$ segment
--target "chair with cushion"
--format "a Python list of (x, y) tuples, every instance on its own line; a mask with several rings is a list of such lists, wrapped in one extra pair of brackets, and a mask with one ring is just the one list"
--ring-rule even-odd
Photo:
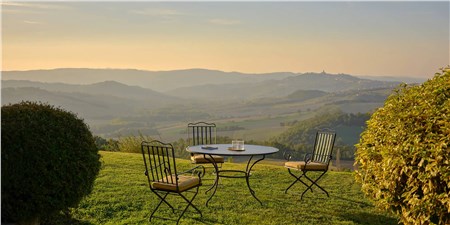
[[(157, 217), (153, 215), (158, 210), (162, 203), (164, 203), (171, 208), (174, 213), (176, 209), (165, 199), (169, 194), (181, 197), (183, 199), (187, 202), (187, 205), (181, 213), (177, 220), (177, 225), (189, 206), (191, 206), (202, 216), (201, 211), (194, 205), (192, 203), (198, 193), (199, 188), (202, 184), (201, 178), (201, 174), (204, 169), (201, 165), (190, 170), (178, 173), (177, 171), (173, 145), (154, 140), (150, 142), (144, 141), (141, 143), (141, 147), (145, 168), (145, 174), (147, 177), (150, 189), (160, 200), (158, 204), (151, 214), (149, 220), (150, 222), (153, 217), (163, 219), (170, 219), (168, 218)], [(192, 197), (189, 200), (183, 193), (191, 193)]]
[[(199, 145), (212, 145), (216, 144), (216, 126), (214, 123), (198, 122), (196, 123), (189, 123), (187, 128), (188, 138), (188, 142), (190, 146)], [(201, 154), (191, 154), (191, 162), (195, 164), (209, 164), (212, 162), (209, 160), (214, 160), (218, 164), (221, 166), (224, 161), (224, 157), (220, 156), (212, 155), (212, 159), (209, 156)]]
[[(295, 178), (294, 182), (285, 190), (285, 194), (295, 183), (299, 182), (303, 184), (307, 187), (303, 192), (301, 196), (301, 200), (305, 193), (309, 190), (312, 192), (312, 187), (316, 186), (322, 190), (329, 198), (329, 195), (327, 191), (317, 184), (319, 180), (328, 170), (329, 164), (332, 158), (332, 153), (334, 145), (336, 134), (330, 131), (320, 131), (316, 133), (314, 146), (312, 152), (306, 154), (303, 161), (292, 161), (291, 155), (285, 153), (285, 157), (287, 160), (284, 167), (288, 169), (289, 174)], [(312, 179), (307, 176), (307, 172), (320, 172), (320, 175), (316, 179)], [(300, 171), (302, 174), (297, 175), (292, 171)], [(305, 179), (301, 179), (303, 176)]]

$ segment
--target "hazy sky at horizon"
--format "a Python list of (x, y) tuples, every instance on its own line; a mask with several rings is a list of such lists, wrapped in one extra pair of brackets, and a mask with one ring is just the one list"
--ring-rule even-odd
[(2, 71), (62, 68), (129, 68), (147, 70), (167, 70), (200, 68), (249, 73), (261, 73), (287, 71), (292, 72), (315, 72), (344, 73), (356, 75), (403, 76), (430, 77), (440, 68), (450, 64), (449, 29), (449, 2), (349, 2), (133, 2), (7, 2), (2, 4)]

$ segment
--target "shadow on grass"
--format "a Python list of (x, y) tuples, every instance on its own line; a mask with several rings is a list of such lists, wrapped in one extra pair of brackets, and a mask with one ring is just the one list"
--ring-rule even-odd
[(378, 224), (389, 225), (389, 224), (396, 225), (398, 224), (398, 220), (394, 218), (384, 215), (370, 213), (362, 212), (348, 212), (350, 213), (345, 213), (341, 214), (341, 217), (347, 219), (345, 220), (353, 221), (355, 224), (368, 225)]
[(93, 225), (93, 224), (87, 221), (81, 221), (72, 217), (69, 213), (59, 212), (60, 213), (56, 213), (43, 219), (42, 218), (41, 224), (44, 225), (62, 225), (60, 224), (69, 225)]
[[(398, 224), (398, 220), (392, 216), (375, 213), (362, 212), (348, 211), (350, 212), (344, 212), (340, 213), (341, 217), (347, 220), (352, 221), (357, 224), (366, 225), (380, 224), (384, 225), (393, 224), (391, 225)], [(333, 196), (331, 197), (349, 202), (350, 202), (354, 205), (357, 205), (362, 208), (371, 207), (372, 207), (372, 205), (366, 202), (348, 198), (337, 196)]]
[(353, 203), (351, 204), (356, 204), (360, 206), (358, 207), (368, 207), (372, 206), (368, 203), (363, 201), (359, 201), (354, 199), (347, 198), (335, 195), (331, 195), (330, 197), (337, 199), (343, 200), (349, 202)]
[(194, 220), (199, 223), (209, 225), (217, 224), (217, 222), (218, 221), (214, 220), (208, 218), (203, 217), (199, 218), (191, 218)]

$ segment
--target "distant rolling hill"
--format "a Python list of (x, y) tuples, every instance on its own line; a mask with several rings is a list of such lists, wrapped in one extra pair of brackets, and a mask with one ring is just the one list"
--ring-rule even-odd
[(312, 111), (324, 107), (337, 108), (346, 113), (362, 113), (371, 112), (375, 109), (383, 105), (385, 100), (392, 92), (393, 88), (389, 87), (383, 88), (344, 91), (331, 93), (311, 90), (301, 90), (287, 96), (261, 98), (248, 100), (224, 101), (211, 102), (195, 106), (199, 110), (206, 111), (212, 115), (223, 117), (249, 117), (265, 115), (272, 115), (270, 116), (283, 115), (303, 111)]
[(383, 76), (358, 76), (359, 78), (366, 79), (382, 81), (386, 81), (403, 82), (409, 84), (419, 83), (419, 84), (424, 82), (428, 80), (428, 78), (414, 77), (401, 77)]
[[(157, 72), (125, 70), (57, 69), (57, 70), (14, 72), (3, 73), (2, 82), (2, 104), (14, 103), (24, 100), (47, 102), (78, 114), (88, 122), (94, 132), (109, 137), (116, 137), (120, 134), (142, 131), (154, 135), (172, 127), (182, 126), (186, 123), (194, 121), (220, 121), (232, 123), (232, 121), (258, 121), (258, 129), (266, 134), (268, 129), (273, 129), (273, 125), (277, 126), (279, 132), (287, 128), (278, 124), (308, 118), (323, 110), (336, 109), (348, 113), (369, 112), (383, 105), (385, 99), (400, 82), (377, 81), (359, 78), (343, 74), (310, 73), (302, 74), (289, 73), (255, 74), (228, 73), (201, 69)], [(252, 132), (254, 128), (243, 125), (246, 132)], [(13, 80), (27, 77), (34, 78), (29, 80)], [(178, 137), (176, 133), (171, 133), (173, 137)], [(64, 81), (68, 83), (57, 83), (57, 81)], [(73, 83), (81, 81), (87, 84)], [(126, 80), (124, 84), (121, 79)]]
[(128, 85), (135, 85), (161, 92), (171, 90), (182, 87), (187, 87), (196, 85), (211, 84), (248, 83), (257, 82), (267, 80), (273, 80), (282, 79), (296, 74), (288, 72), (269, 73), (259, 74), (250, 74), (235, 72), (225, 72), (216, 70), (198, 69), (193, 69), (166, 71), (150, 71), (130, 69), (97, 69), (75, 68), (60, 68), (62, 69), (44, 70), (16, 71), (2, 71), (2, 80), (26, 80), (42, 82), (76, 84), (89, 84), (112, 80)]
[(62, 107), (73, 112), (77, 113), (84, 118), (89, 119), (109, 119), (121, 116), (124, 116), (136, 113), (136, 111), (146, 109), (155, 109), (185, 102), (185, 101), (172, 96), (168, 96), (151, 90), (135, 86), (129, 86), (113, 81), (109, 81), (87, 85), (77, 85), (57, 83), (48, 83), (25, 81), (6, 80), (2, 82), (2, 96), (1, 94), (2, 105), (10, 103), (17, 103), (21, 101), (39, 101)]
[(378, 88), (390, 88), (398, 86), (401, 82), (378, 81), (358, 78), (353, 76), (341, 74), (334, 75), (323, 73), (308, 73), (284, 78), (279, 80), (270, 80), (245, 84), (221, 85), (213, 84), (179, 88), (166, 93), (182, 98), (189, 98), (209, 100), (225, 100), (248, 99), (253, 99), (271, 97), (281, 97), (292, 94), (296, 91), (301, 90), (310, 90), (326, 92), (336, 92), (354, 90), (358, 90)]
[[(374, 87), (372, 81), (385, 84), (391, 82), (397, 83), (404, 82), (410, 83), (424, 81), (424, 79), (405, 77), (393, 77), (359, 76), (359, 77), (342, 74), (333, 75), (325, 73), (294, 73), (290, 72), (256, 73), (227, 72), (215, 70), (201, 69), (190, 69), (166, 71), (151, 71), (131, 69), (99, 69), (77, 68), (60, 68), (49, 70), (9, 71), (2, 71), (2, 80), (25, 80), (52, 83), (81, 84), (89, 84), (98, 83), (106, 81), (114, 81), (133, 86), (138, 86), (154, 90), (160, 92), (167, 92), (179, 89), (182, 93), (190, 91), (178, 88), (188, 88), (194, 86), (200, 86), (206, 93), (210, 89), (217, 88), (221, 94), (229, 94), (239, 88), (238, 92), (253, 97), (258, 97), (265, 96), (274, 90), (270, 89), (264, 92), (264, 88), (271, 84), (280, 89), (273, 93), (277, 96), (286, 95), (296, 90), (301, 89), (309, 90), (336, 91), (337, 86), (341, 91), (344, 87), (335, 85), (344, 85), (348, 88), (353, 86), (358, 80), (362, 82), (357, 86), (361, 88)], [(317, 82), (324, 81), (323, 85), (317, 89)], [(252, 87), (260, 88), (260, 91), (254, 92)], [(249, 91), (241, 90), (241, 88), (250, 87)], [(290, 86), (297, 86), (291, 90)]]
[[(166, 71), (151, 71), (116, 69), (56, 69), (52, 70), (14, 71), (4, 71), (2, 75), (3, 84), (8, 85), (5, 81), (21, 80), (37, 81), (43, 83), (38, 86), (50, 91), (71, 91), (95, 94), (100, 93), (115, 94), (104, 90), (116, 90), (121, 96), (139, 98), (145, 92), (153, 90), (184, 99), (197, 99), (214, 101), (254, 99), (270, 97), (283, 97), (299, 90), (314, 90), (326, 92), (333, 92), (350, 90), (367, 89), (381, 87), (392, 87), (397, 85), (401, 82), (379, 81), (359, 78), (354, 76), (343, 74), (309, 73), (304, 74), (284, 72), (260, 74), (247, 74), (235, 72), (225, 72), (213, 70), (197, 69)], [(132, 92), (126, 90), (130, 86), (134, 87)], [(58, 85), (54, 84), (50, 86), (45, 84), (61, 82)], [(91, 88), (94, 82), (97, 88)]]
[(298, 90), (294, 92), (285, 97), (293, 101), (304, 101), (310, 99), (319, 97), (327, 95), (328, 93), (323, 91), (315, 90)]
[(24, 101), (35, 101), (50, 104), (73, 112), (86, 119), (111, 119), (119, 115), (123, 115), (133, 109), (134, 110), (129, 101), (125, 99), (117, 97), (94, 95), (79, 93), (73, 93), (49, 91), (38, 88), (30, 87), (22, 87), (18, 88), (2, 88), (2, 105)]
[(114, 81), (105, 81), (97, 83), (85, 85), (70, 84), (60, 83), (47, 83), (24, 80), (2, 80), (2, 88), (15, 87), (15, 88), (22, 87), (35, 87), (43, 89), (48, 91), (67, 92), (72, 92), (88, 94), (95, 95), (106, 95), (124, 98), (128, 98), (136, 100), (144, 100), (157, 103), (161, 103), (165, 102), (176, 103), (182, 100), (175, 97), (166, 95), (155, 91), (137, 86), (131, 86), (127, 85)]
[(309, 73), (291, 77), (289, 77), (278, 82), (279, 86), (305, 90), (317, 90), (329, 92), (334, 92), (352, 90), (370, 89), (374, 88), (385, 87), (392, 87), (396, 86), (401, 82), (378, 81), (374, 80), (362, 79), (354, 76), (343, 74), (337, 74), (337, 75), (322, 73)]
[[(343, 111), (354, 112), (366, 112), (382, 105), (384, 101), (393, 89), (394, 84), (390, 83), (367, 82), (373, 86), (381, 86), (386, 85), (386, 87), (367, 89), (358, 89), (356, 84), (354, 89), (344, 91), (328, 92), (317, 90), (298, 90), (286, 91), (286, 89), (295, 88), (295, 86), (283, 89), (289, 94), (282, 95), (282, 93), (262, 95), (263, 97), (251, 99), (246, 99), (244, 92), (252, 88), (246, 88), (221, 94), (235, 96), (235, 100), (223, 101), (218, 100), (228, 98), (221, 95), (218, 87), (213, 94), (201, 89), (195, 90), (204, 96), (203, 100), (207, 99), (214, 101), (203, 101), (190, 99), (188, 94), (182, 95), (178, 98), (136, 86), (131, 86), (112, 81), (108, 81), (86, 85), (79, 85), (56, 83), (48, 83), (25, 81), (2, 80), (2, 104), (13, 103), (22, 100), (30, 100), (48, 102), (56, 105), (67, 106), (71, 109), (88, 112), (86, 118), (96, 117), (101, 114), (122, 116), (126, 113), (133, 115), (136, 109), (142, 112), (166, 107), (173, 108), (178, 108), (183, 111), (191, 109), (200, 110), (209, 114), (221, 116), (247, 116), (269, 114), (275, 115), (318, 108), (327, 105), (332, 105), (341, 107)], [(344, 77), (345, 83), (363, 83), (360, 78)], [(104, 106), (105, 111), (97, 109), (100, 106)], [(334, 75), (325, 75), (326, 78), (333, 78)], [(253, 88), (252, 92), (258, 92), (259, 88)], [(369, 87), (370, 85), (364, 84), (359, 87)], [(265, 91), (274, 90), (267, 86)], [(80, 105), (80, 101), (89, 104)], [(271, 85), (277, 87), (280, 83)], [(183, 101), (181, 97), (188, 98)], [(25, 87), (34, 87), (30, 89)], [(320, 77), (324, 75), (316, 75)]]

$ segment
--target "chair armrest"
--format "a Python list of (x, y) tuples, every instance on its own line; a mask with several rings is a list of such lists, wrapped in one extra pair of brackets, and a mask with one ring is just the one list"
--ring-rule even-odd
[(290, 161), (292, 157), (291, 152), (290, 150), (285, 150), (283, 153), (283, 157), (288, 161)]
[(304, 157), (304, 162), (307, 163), (311, 161), (314, 155), (311, 153), (306, 153)]
[[(200, 165), (197, 166), (188, 170), (184, 171), (180, 173), (178, 173), (178, 175), (190, 173), (193, 175), (198, 175), (200, 179), (201, 178), (205, 175), (205, 170), (204, 166)], [(199, 167), (202, 170), (200, 171), (199, 172)]]
[(306, 163), (306, 164), (310, 162), (313, 158), (315, 156), (325, 156), (327, 160), (327, 164), (329, 164), (330, 160), (331, 162), (332, 156), (330, 155), (317, 154), (307, 153), (305, 156), (304, 160)]

